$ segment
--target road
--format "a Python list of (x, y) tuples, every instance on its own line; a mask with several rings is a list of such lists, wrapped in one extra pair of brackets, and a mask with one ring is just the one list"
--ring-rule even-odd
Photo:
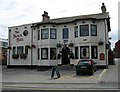
[(7, 69), (4, 67), (3, 66), (2, 79), (2, 84), (3, 90), (109, 90), (113, 91), (118, 90), (118, 66), (119, 68), (118, 60), (116, 60), (116, 64), (114, 65), (110, 65), (108, 69), (100, 69), (95, 72), (93, 76), (85, 75), (76, 76), (75, 74), (75, 70), (60, 70), (61, 76), (59, 79), (53, 78), (55, 79), (51, 79), (50, 77), (51, 73), (51, 70), (43, 71), (38, 71), (35, 69)]

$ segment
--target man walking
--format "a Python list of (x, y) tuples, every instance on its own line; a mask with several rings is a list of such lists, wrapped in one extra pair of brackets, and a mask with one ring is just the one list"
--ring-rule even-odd
[(53, 66), (52, 71), (51, 78), (53, 78), (56, 71), (56, 73), (57, 77), (60, 78), (60, 74), (57, 66)]

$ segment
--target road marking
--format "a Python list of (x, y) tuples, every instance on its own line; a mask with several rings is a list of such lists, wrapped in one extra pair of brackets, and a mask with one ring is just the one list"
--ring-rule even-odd
[(69, 75), (65, 75), (61, 76), (58, 80), (66, 80), (67, 79), (68, 80), (73, 79), (74, 80), (87, 79), (92, 79), (97, 80), (95, 79), (100, 80), (104, 74), (107, 70), (108, 69), (104, 69), (100, 74), (96, 75), (96, 74), (92, 76), (78, 76), (75, 74)]
[(100, 80), (107, 70), (108, 69), (104, 69), (102, 73), (100, 75), (98, 80)]

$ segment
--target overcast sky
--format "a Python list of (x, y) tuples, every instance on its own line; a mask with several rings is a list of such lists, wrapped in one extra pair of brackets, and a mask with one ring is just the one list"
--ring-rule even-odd
[(111, 32), (109, 33), (110, 37), (112, 37), (111, 41), (112, 43), (112, 48), (114, 47), (114, 43), (117, 41), (118, 37), (118, 1), (120, 0), (0, 0), (0, 38), (4, 38), (7, 39), (8, 37), (8, 27), (13, 26), (15, 26), (30, 23), (40, 22), (42, 19), (43, 10), (48, 12), (51, 19), (56, 18), (65, 17), (81, 15), (92, 14), (97, 13), (101, 13), (101, 6), (103, 2), (104, 2), (107, 9), (107, 12), (109, 12), (111, 19)]

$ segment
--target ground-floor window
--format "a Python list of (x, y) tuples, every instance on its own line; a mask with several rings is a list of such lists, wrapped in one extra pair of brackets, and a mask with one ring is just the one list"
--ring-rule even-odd
[(89, 52), (89, 46), (80, 46), (80, 58), (83, 59), (89, 59), (89, 55), (90, 57)]
[(40, 58), (40, 49), (38, 47), (38, 61)]
[(18, 46), (17, 49), (17, 54), (23, 54), (23, 51), (24, 47), (22, 46)]
[(78, 59), (79, 55), (78, 57), (79, 53), (78, 47), (75, 47), (75, 59)]
[(48, 48), (41, 48), (41, 59), (48, 59)]
[(56, 59), (56, 48), (50, 48), (50, 59), (54, 59), (52, 60)]
[(91, 58), (93, 59), (97, 59), (98, 55), (97, 48), (97, 46), (91, 46)]
[(28, 46), (25, 46), (25, 54), (28, 55)]
[(13, 47), (12, 55), (13, 53), (13, 55), (16, 54), (16, 47)]

